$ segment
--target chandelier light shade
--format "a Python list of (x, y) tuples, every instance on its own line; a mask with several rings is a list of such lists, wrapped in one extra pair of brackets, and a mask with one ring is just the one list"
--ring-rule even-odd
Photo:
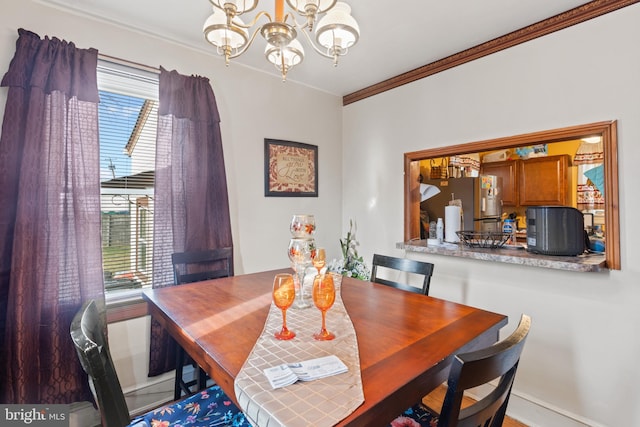
[(305, 16), (311, 11), (314, 13), (325, 13), (330, 9), (336, 4), (336, 0), (287, 0), (287, 2), (291, 8), (295, 10), (300, 14)]
[(209, 0), (213, 5), (219, 9), (224, 11), (229, 14), (228, 10), (232, 12), (232, 16), (239, 15), (254, 10), (257, 6), (259, 0)]
[[(292, 12), (284, 14), (284, 0), (275, 0), (275, 12), (273, 16), (264, 11), (259, 11), (250, 23), (245, 25), (239, 16), (257, 8), (258, 0), (209, 0), (213, 7), (213, 13), (206, 21), (203, 28), (205, 39), (215, 47), (218, 54), (224, 56), (227, 66), (230, 60), (243, 54), (252, 44), (258, 33), (266, 40), (265, 55), (267, 60), (279, 69), (284, 82), (289, 70), (304, 60), (304, 49), (297, 37), (298, 33), (302, 34), (312, 48), (320, 55), (332, 59), (336, 67), (339, 57), (347, 54), (349, 48), (357, 43), (360, 33), (357, 22), (351, 15), (351, 9), (348, 4), (334, 0), (285, 0)], [(294, 13), (303, 17), (305, 21), (301, 24), (296, 21)], [(315, 25), (315, 42), (310, 35)], [(261, 19), (265, 19), (267, 23), (256, 25)], [(251, 28), (254, 33), (248, 35)]]
[(328, 55), (334, 58), (334, 65), (337, 65), (337, 57), (344, 55), (348, 52), (348, 48), (354, 45), (358, 40), (360, 34), (358, 25), (354, 18), (350, 15), (351, 9), (346, 3), (338, 2), (320, 21), (316, 30), (316, 36), (318, 43), (326, 49)]
[(225, 56), (227, 65), (229, 62), (229, 58), (238, 52), (246, 46), (249, 40), (249, 32), (244, 28), (244, 24), (237, 16), (232, 19), (233, 25), (227, 25), (227, 16), (221, 11), (216, 11), (214, 7), (214, 11), (205, 22), (203, 30), (207, 41), (217, 47), (218, 54)]
[(283, 79), (289, 69), (298, 64), (304, 59), (304, 51), (303, 47), (299, 41), (294, 38), (290, 43), (282, 47), (278, 47), (268, 43), (265, 49), (265, 54), (269, 62), (275, 65), (276, 68), (283, 72)]
[(336, 4), (336, 0), (287, 0), (288, 5), (301, 15), (306, 17), (309, 31), (311, 31), (317, 15), (327, 12), (330, 9)]

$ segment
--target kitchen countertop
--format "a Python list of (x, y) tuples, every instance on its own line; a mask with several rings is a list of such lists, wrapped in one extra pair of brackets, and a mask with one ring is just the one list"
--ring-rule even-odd
[(584, 272), (596, 272), (606, 270), (605, 254), (588, 254), (576, 256), (555, 256), (535, 254), (528, 252), (523, 248), (502, 248), (498, 249), (480, 248), (473, 248), (455, 243), (444, 243), (440, 245), (427, 246), (427, 240), (410, 240), (412, 241), (396, 243), (396, 247), (409, 252), (424, 253), (482, 260), (547, 268), (569, 271)]

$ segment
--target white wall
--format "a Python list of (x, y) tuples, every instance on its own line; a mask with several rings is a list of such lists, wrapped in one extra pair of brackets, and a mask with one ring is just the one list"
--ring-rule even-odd
[[(640, 50), (636, 47), (640, 36), (640, 5), (636, 4), (587, 22), (346, 106), (343, 115), (343, 216), (357, 218), (362, 251), (368, 260), (374, 252), (403, 255), (394, 245), (403, 239), (403, 153), (431, 148), (607, 120), (618, 120), (622, 270), (599, 273), (576, 273), (430, 255), (408, 255), (436, 263), (430, 294), (510, 315), (510, 323), (502, 334), (511, 333), (523, 311), (533, 317), (533, 324), (516, 379), (514, 393), (521, 401), (539, 403), (543, 408), (510, 405), (511, 414), (532, 425), (575, 425), (571, 418), (588, 425), (640, 426), (640, 390), (636, 385), (640, 379), (637, 361), (640, 357), (640, 337), (636, 329), (640, 321), (639, 248), (640, 234), (635, 213), (639, 212), (637, 167), (640, 156)], [(559, 413), (552, 423), (543, 417)]]
[[(0, 74), (5, 73), (14, 54), (18, 28), (22, 27), (33, 32), (74, 42), (80, 48), (94, 47), (104, 54), (156, 67), (160, 65), (169, 70), (175, 69), (182, 74), (207, 76), (211, 81), (221, 117), (221, 127), (227, 174), (235, 255), (235, 270), (238, 274), (288, 266), (287, 248), (290, 237), (289, 223), (294, 213), (315, 213), (317, 226), (316, 241), (327, 248), (328, 258), (340, 257), (339, 238), (343, 232), (341, 218), (342, 183), (341, 166), (341, 98), (289, 82), (283, 84), (280, 77), (267, 75), (232, 64), (227, 68), (222, 60), (212, 55), (212, 49), (205, 46), (201, 52), (102, 22), (91, 20), (31, 1), (21, 0), (3, 0), (0, 16)], [(319, 156), (319, 198), (276, 197), (264, 197), (263, 138), (283, 139), (317, 145)], [(130, 338), (149, 333), (144, 322), (135, 322), (110, 328), (112, 341), (129, 341), (131, 348), (116, 346), (114, 352), (124, 389), (146, 382), (146, 370), (140, 368), (145, 362), (146, 341)], [(0, 88), (0, 115), (4, 112), (7, 88)]]

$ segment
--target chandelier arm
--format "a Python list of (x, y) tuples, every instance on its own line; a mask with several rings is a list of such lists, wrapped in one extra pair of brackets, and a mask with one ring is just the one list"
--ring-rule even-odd
[(299, 32), (303, 33), (308, 42), (317, 53), (324, 57), (331, 59), (336, 60), (336, 57), (328, 54), (316, 46), (316, 45), (311, 38), (304, 29), (307, 25), (306, 23), (305, 25), (301, 27), (302, 31)]
[[(238, 57), (248, 50), (252, 44), (255, 39), (257, 35), (262, 29), (262, 25), (257, 27), (243, 48), (234, 54), (229, 56), (229, 59), (233, 59)], [(260, 11), (249, 24), (242, 25), (235, 22), (233, 25), (240, 28), (249, 29), (254, 26), (261, 17), (265, 16), (269, 22), (273, 22), (271, 15), (267, 12), (263, 11)], [(283, 18), (283, 22), (286, 22), (287, 18), (291, 18), (294, 22), (294, 27), (299, 26), (303, 31), (306, 25), (300, 27), (291, 13), (287, 13)], [(333, 58), (323, 53), (313, 46), (319, 53), (329, 58)], [(307, 35), (308, 40), (310, 40)]]
[(293, 12), (288, 12), (284, 15), (282, 23), (283, 22), (284, 23), (290, 18), (293, 22), (293, 24), (288, 24), (295, 28), (300, 28), (300, 27), (297, 22), (295, 16)]
[(243, 47), (242, 49), (238, 51), (234, 54), (229, 56), (229, 59), (233, 59), (238, 57), (244, 53), (252, 44), (257, 35), (260, 30), (259, 26), (253, 33), (248, 41)]
[[(265, 11), (260, 11), (255, 16), (252, 21), (247, 24), (241, 24), (233, 21), (233, 25), (241, 28), (248, 29), (252, 27), (257, 24), (258, 20), (263, 16), (267, 18), (268, 22), (275, 22), (271, 15)], [(293, 27), (303, 28), (308, 25), (300, 26), (291, 12), (289, 12), (284, 15), (282, 23), (286, 23), (287, 19), (290, 18), (294, 22)]]
[(302, 31), (310, 27), (308, 22), (304, 22), (304, 24), (300, 24), (296, 19), (295, 14), (291, 12), (288, 12), (285, 16), (284, 21), (288, 20), (286, 19), (290, 17), (293, 22), (291, 26)]
[(264, 11), (260, 11), (249, 24), (241, 24), (233, 21), (233, 25), (241, 28), (248, 29), (249, 29), (255, 25), (262, 16), (264, 16), (267, 18), (268, 22), (273, 22), (273, 20), (271, 16), (268, 12)]

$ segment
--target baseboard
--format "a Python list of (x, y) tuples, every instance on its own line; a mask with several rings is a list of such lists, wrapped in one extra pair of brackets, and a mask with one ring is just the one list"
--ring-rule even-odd
[[(125, 391), (125, 397), (130, 413), (132, 417), (145, 413), (164, 404), (173, 400), (174, 388), (174, 376), (171, 375), (164, 378), (137, 389), (133, 389)], [(99, 413), (90, 402), (76, 402), (70, 406), (69, 423), (69, 427), (101, 427), (101, 422)], [(188, 373), (188, 367), (185, 367), (185, 373)]]
[[(561, 408), (555, 407), (549, 403), (533, 397), (514, 389), (511, 393), (507, 410), (507, 415), (512, 418), (530, 427), (546, 427), (550, 426), (559, 427), (607, 427), (603, 425), (572, 413)], [(478, 387), (476, 396), (470, 392), (470, 396), (475, 398), (483, 396), (491, 390), (492, 386), (489, 385)]]
[(147, 412), (173, 400), (174, 394), (174, 378), (172, 377), (162, 381), (131, 391), (125, 394), (125, 398), (131, 415), (133, 417)]
[(561, 408), (555, 407), (548, 403), (514, 390), (511, 394), (507, 411), (507, 415), (531, 427), (546, 427), (550, 426), (559, 427), (606, 427), (606, 426), (589, 419), (574, 414)]

